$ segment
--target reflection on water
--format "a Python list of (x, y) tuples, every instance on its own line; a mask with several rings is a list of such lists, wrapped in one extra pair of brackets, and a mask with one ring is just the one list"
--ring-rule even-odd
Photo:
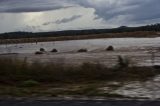
[(160, 76), (155, 77), (153, 80), (151, 80), (144, 82), (132, 82), (128, 84), (127, 84), (115, 91), (113, 92), (115, 93), (123, 95), (128, 97), (141, 98), (155, 99), (159, 99), (160, 97), (160, 84), (159, 86), (160, 80)]

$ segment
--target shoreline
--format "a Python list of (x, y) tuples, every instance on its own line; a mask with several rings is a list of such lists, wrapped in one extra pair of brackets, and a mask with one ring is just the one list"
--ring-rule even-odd
[(80, 35), (74, 36), (76, 35), (68, 36), (52, 37), (47, 37), (31, 38), (27, 38), (11, 39), (0, 39), (0, 45), (5, 44), (13, 44), (28, 43), (32, 43), (45, 42), (58, 41), (62, 41), (77, 40), (95, 39), (110, 38), (151, 38), (160, 37), (160, 34), (157, 32), (151, 32), (147, 31), (143, 32), (144, 31), (139, 31), (137, 32), (131, 32), (115, 33), (110, 33), (98, 34), (84, 35)]

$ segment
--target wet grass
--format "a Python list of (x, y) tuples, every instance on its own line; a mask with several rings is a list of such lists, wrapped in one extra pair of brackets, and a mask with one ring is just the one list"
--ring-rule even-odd
[(29, 87), (23, 86), (15, 86), (7, 85), (9, 86), (0, 85), (0, 97), (63, 97), (67, 96), (76, 97), (102, 97), (115, 98), (124, 97), (123, 95), (115, 94), (110, 92), (111, 90), (109, 92), (105, 92), (101, 89), (99, 89), (105, 85), (105, 83), (103, 82), (94, 83), (92, 82), (93, 83), (83, 84), (60, 84), (56, 85), (52, 84), (48, 85), (42, 85)]
[(38, 62), (28, 63), (27, 60), (22, 61), (22, 60), (13, 59), (5, 58), (0, 58), (0, 80), (1, 84), (15, 84), (30, 80), (35, 81), (42, 83), (72, 83), (83, 82), (102, 81), (113, 81), (140, 80), (146, 80), (153, 77), (158, 74), (160, 73), (158, 69), (154, 69), (151, 67), (118, 67), (108, 68), (105, 66), (100, 64), (86, 63), (83, 64), (79, 66), (64, 66), (60, 64), (55, 64), (50, 62), (46, 63), (42, 63)]
[[(159, 69), (155, 69), (151, 67), (117, 67), (109, 68), (103, 65), (99, 64), (85, 63), (79, 66), (64, 66), (60, 64), (50, 63), (52, 62), (46, 63), (40, 63), (38, 62), (28, 63), (27, 60), (21, 60), (5, 58), (0, 58), (0, 95), (4, 95), (19, 96), (44, 95), (54, 96), (61, 95), (75, 95), (96, 96), (116, 96), (116, 94), (105, 93), (101, 92), (100, 88), (106, 86), (110, 87), (110, 89), (112, 89), (112, 85), (107, 85), (107, 83), (112, 82), (118, 82), (139, 81), (145, 81), (159, 74), (160, 74), (160, 70)], [(114, 89), (119, 87), (123, 85), (113, 85), (113, 89)]]

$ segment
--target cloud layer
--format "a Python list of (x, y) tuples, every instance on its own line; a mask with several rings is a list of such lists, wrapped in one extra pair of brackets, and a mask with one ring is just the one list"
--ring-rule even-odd
[(140, 21), (144, 21), (156, 19), (160, 18), (160, 11), (159, 13), (160, 7), (160, 0), (1, 0), (0, 3), (0, 12), (34, 12), (43, 11), (52, 10), (70, 7), (71, 6), (83, 6), (87, 8), (94, 8), (95, 10), (95, 14), (99, 17), (97, 18), (102, 18), (106, 20), (121, 19), (126, 18), (132, 21), (138, 22)]
[(8, 12), (12, 13), (25, 12), (35, 12), (44, 11), (57, 9), (70, 7), (72, 5), (67, 2), (66, 1), (68, 0), (1, 0), (0, 3), (0, 12)]
[[(72, 23), (73, 25), (73, 20), (82, 19), (84, 23), (81, 22), (81, 24), (85, 24), (85, 21), (86, 20), (86, 22), (90, 20), (95, 21), (96, 24), (99, 19), (100, 20), (102, 21), (98, 23), (100, 24), (104, 23), (107, 24), (103, 27), (114, 27), (124, 25), (128, 25), (132, 26), (156, 23), (160, 21), (160, 0), (0, 0), (0, 15), (2, 18), (2, 14), (6, 13), (15, 14), (19, 14), (24, 13), (26, 14), (34, 12), (36, 12), (32, 14), (36, 14), (40, 12), (54, 11), (58, 11), (63, 10), (70, 8), (74, 8), (73, 9), (81, 7), (86, 9), (85, 11), (87, 11), (87, 9), (90, 9), (94, 10), (93, 13), (88, 13), (89, 14), (93, 14), (94, 16), (87, 18), (84, 20), (83, 17), (87, 15), (87, 14), (86, 12), (83, 13), (85, 14), (78, 14), (82, 10), (78, 11), (70, 11), (70, 16), (66, 15), (66, 13), (63, 13), (56, 16), (60, 18), (51, 20), (45, 19), (49, 21), (43, 23), (42, 26), (47, 26), (53, 24), (63, 24)], [(48, 17), (43, 15), (44, 16), (40, 18)], [(95, 24), (95, 29), (100, 27), (96, 27), (97, 25), (96, 26)], [(19, 20), (18, 17), (17, 20)]]
[(160, 0), (78, 0), (80, 1), (76, 0), (79, 4), (88, 8), (93, 8), (95, 9), (95, 13), (98, 17), (99, 18), (103, 18), (103, 19), (108, 21), (111, 20), (119, 20), (124, 21), (123, 23), (130, 21), (131, 22), (139, 23), (153, 20), (158, 19), (159, 21), (160, 17)]

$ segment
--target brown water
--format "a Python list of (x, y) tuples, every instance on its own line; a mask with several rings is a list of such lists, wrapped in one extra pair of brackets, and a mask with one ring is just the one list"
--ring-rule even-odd
[[(48, 61), (62, 64), (67, 65), (78, 65), (83, 63), (84, 62), (88, 62), (101, 63), (107, 66), (112, 66), (116, 64), (117, 60), (117, 56), (120, 55), (126, 57), (131, 61), (133, 65), (143, 65), (147, 66), (152, 65), (152, 60), (151, 62), (152, 55), (151, 51), (156, 53), (155, 54), (155, 61), (154, 59), (155, 64), (160, 65), (160, 38), (112, 38), (110, 39), (105, 39), (83, 40), (66, 41), (50, 42), (45, 42), (36, 44), (34, 43), (19, 44), (7, 45), (2, 45), (0, 46), (0, 50), (1, 56), (5, 57), (18, 58), (22, 59), (27, 58), (29, 62), (30, 61), (39, 61), (44, 62)], [(160, 78), (158, 75), (157, 77), (151, 80), (141, 83), (143, 82), (132, 82), (128, 83), (116, 90), (112, 91), (112, 93), (115, 93), (123, 95), (129, 97), (141, 98), (158, 99), (160, 98), (160, 88), (159, 84), (160, 82)], [(39, 50), (39, 48), (45, 48), (47, 52), (45, 54), (41, 55), (34, 55), (35, 51)], [(110, 45), (114, 46), (115, 50), (116, 51), (105, 51), (105, 49)], [(82, 48), (84, 48), (88, 49), (88, 52), (84, 53), (79, 53), (76, 51)], [(53, 49), (54, 48), (58, 49), (59, 53), (54, 53), (48, 52)], [(16, 54), (5, 54), (7, 53), (18, 53)]]
[(54, 48), (58, 49), (61, 52), (70, 52), (77, 51), (77, 50), (82, 48), (86, 48), (90, 51), (94, 51), (98, 52), (99, 51), (103, 51), (107, 46), (112, 45), (117, 49), (127, 48), (128, 49), (129, 47), (129, 50), (140, 49), (150, 49), (147, 47), (154, 48), (160, 47), (160, 37), (157, 38), (112, 38), (98, 39), (80, 40), (61, 41), (53, 42), (42, 42), (37, 44), (35, 43), (16, 44), (4, 45), (0, 45), (0, 53), (33, 53), (40, 48), (44, 48), (48, 51), (52, 50)]

